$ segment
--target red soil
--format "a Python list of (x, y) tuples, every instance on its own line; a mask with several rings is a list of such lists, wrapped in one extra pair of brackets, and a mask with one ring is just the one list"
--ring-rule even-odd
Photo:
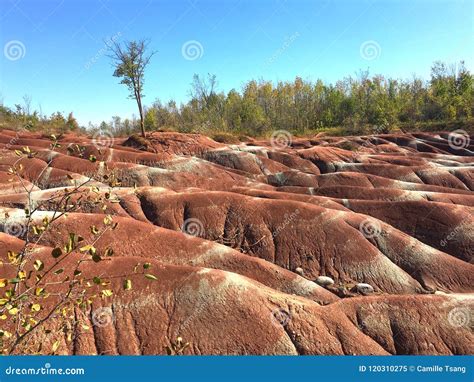
[[(70, 201), (82, 207), (55, 222), (40, 238), (34, 255), (47, 265), (52, 264), (51, 249), (65, 242), (70, 231), (91, 240), (91, 225), (100, 226), (107, 213), (119, 224), (114, 231), (107, 231), (95, 245), (99, 253), (113, 247), (115, 255), (99, 263), (86, 262), (80, 267), (85, 275), (103, 274), (110, 279), (114, 297), (97, 300), (79, 319), (73, 343), (60, 336), (60, 354), (161, 354), (179, 336), (191, 344), (185, 354), (473, 354), (472, 310), (474, 302), (474, 137), (462, 147), (454, 147), (448, 134), (396, 134), (360, 137), (296, 139), (286, 147), (273, 147), (269, 140), (229, 146), (196, 134), (154, 133), (146, 140), (136, 137), (115, 140), (104, 148), (88, 137), (69, 134), (60, 139), (61, 147), (51, 150), (48, 139), (38, 134), (0, 131), (0, 228), (0, 278), (16, 276), (8, 262), (7, 251), (22, 249), (26, 232), (9, 229), (12, 222), (21, 226), (28, 196), (24, 188), (33, 190), (29, 198), (39, 210), (33, 216), (39, 220), (54, 207), (50, 200), (75, 183), (89, 182)], [(140, 275), (131, 275), (133, 290), (124, 292), (120, 276), (144, 261), (150, 263), (158, 280), (152, 283)], [(108, 325), (95, 325), (93, 317), (99, 308), (111, 313)], [(74, 253), (61, 265), (71, 274), (74, 264), (84, 254)], [(33, 158), (19, 158), (14, 152), (27, 146), (36, 153)], [(14, 163), (23, 165), (20, 179), (7, 173)], [(105, 209), (84, 200), (106, 195)], [(315, 280), (321, 276), (332, 277), (334, 284), (321, 287)], [(360, 292), (357, 283), (369, 283), (374, 292)], [(111, 171), (118, 180), (117, 188), (109, 188)], [(47, 343), (50, 339), (37, 336), (31, 340)], [(82, 154), (74, 150), (75, 144), (82, 146)], [(60, 319), (53, 317), (50, 321), (52, 328)]]

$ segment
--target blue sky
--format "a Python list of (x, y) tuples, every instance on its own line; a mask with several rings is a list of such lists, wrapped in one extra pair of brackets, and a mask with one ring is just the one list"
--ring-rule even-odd
[(128, 0), (0, 0), (0, 41), (3, 53), (0, 60), (0, 90), (5, 105), (21, 104), (23, 95), (28, 94), (33, 98), (32, 106), (48, 114), (54, 111), (73, 112), (82, 124), (107, 120), (113, 115), (128, 117), (137, 112), (135, 102), (127, 98), (127, 91), (112, 75), (113, 70), (104, 52), (104, 39), (114, 37), (119, 40), (150, 39), (150, 47), (157, 51), (146, 74), (145, 103), (151, 103), (154, 99), (186, 101), (193, 74), (216, 73), (220, 90), (239, 89), (248, 79), (291, 80), (296, 76), (314, 80), (320, 78), (328, 83), (370, 67), (370, 72), (401, 78), (409, 78), (415, 73), (428, 79), (432, 61), (441, 60), (451, 63), (464, 59), (471, 72), (474, 66), (473, 39), (473, 0), (429, 1), (348, 0), (344, 1), (276, 0)]

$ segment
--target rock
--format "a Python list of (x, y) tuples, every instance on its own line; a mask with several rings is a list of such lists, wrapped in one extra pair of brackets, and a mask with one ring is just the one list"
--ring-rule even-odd
[(332, 285), (334, 284), (334, 280), (331, 278), (327, 276), (320, 276), (314, 281), (318, 284), (325, 287), (328, 286)]
[(374, 288), (369, 284), (365, 283), (359, 283), (355, 285), (357, 292), (361, 293), (362, 294), (369, 294), (374, 292)]
[(301, 276), (304, 276), (304, 270), (300, 267), (298, 267), (293, 271), (297, 274)]

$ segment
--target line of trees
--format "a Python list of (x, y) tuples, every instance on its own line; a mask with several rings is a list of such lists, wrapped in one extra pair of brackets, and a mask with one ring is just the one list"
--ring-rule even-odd
[(430, 121), (460, 121), (470, 119), (474, 113), (474, 76), (466, 68), (463, 62), (450, 66), (437, 61), (432, 67), (430, 80), (426, 82), (414, 76), (411, 80), (402, 80), (387, 78), (381, 75), (369, 76), (369, 71), (361, 71), (354, 77), (348, 77), (333, 84), (326, 84), (320, 80), (313, 82), (296, 77), (294, 81), (273, 83), (265, 80), (247, 82), (240, 92), (233, 89), (226, 94), (217, 90), (217, 80), (213, 74), (203, 78), (195, 74), (191, 87), (190, 101), (178, 107), (174, 101), (163, 103), (158, 100), (145, 111), (145, 127), (149, 130), (161, 128), (183, 131), (217, 131), (253, 135), (262, 135), (270, 131), (282, 129), (301, 134), (330, 127), (343, 127), (348, 132), (356, 133), (368, 127), (372, 127), (382, 131), (398, 126)]
[(73, 131), (78, 131), (82, 129), (71, 111), (67, 116), (61, 112), (57, 111), (48, 116), (41, 111), (33, 110), (31, 106), (31, 96), (25, 95), (23, 98), (23, 103), (15, 104), (13, 108), (7, 107), (0, 102), (0, 128), (23, 129), (34, 131), (43, 131), (47, 133)]
[[(407, 80), (387, 78), (381, 75), (369, 75), (368, 71), (361, 71), (352, 77), (347, 77), (333, 84), (327, 84), (320, 80), (313, 82), (297, 77), (292, 81), (274, 83), (262, 80), (246, 82), (240, 91), (233, 89), (226, 93), (219, 91), (216, 75), (199, 76), (194, 75), (189, 94), (189, 101), (180, 105), (172, 100), (165, 103), (159, 100), (148, 106), (144, 106), (142, 118), (122, 119), (116, 115), (110, 122), (103, 122), (98, 126), (91, 125), (80, 129), (88, 132), (102, 130), (118, 135), (129, 135), (143, 130), (152, 131), (159, 129), (187, 132), (199, 132), (207, 134), (225, 133), (237, 135), (261, 136), (275, 130), (284, 129), (296, 134), (303, 134), (335, 127), (342, 133), (352, 134), (389, 131), (395, 127), (410, 127), (416, 124), (436, 122), (469, 121), (474, 115), (474, 76), (465, 66), (463, 61), (452, 66), (436, 61), (432, 66), (430, 79), (425, 81), (417, 77)], [(32, 130), (49, 129), (55, 131), (78, 130), (78, 125), (72, 113), (67, 117), (57, 112), (48, 117), (31, 110), (31, 98), (26, 96), (22, 105), (17, 105), (12, 109), (0, 105), (0, 126), (8, 127), (15, 123)]]

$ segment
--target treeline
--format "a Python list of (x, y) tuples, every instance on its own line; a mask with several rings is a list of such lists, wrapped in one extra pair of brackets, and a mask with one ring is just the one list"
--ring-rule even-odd
[(357, 133), (373, 129), (379, 132), (387, 131), (398, 126), (433, 121), (462, 121), (470, 119), (474, 113), (474, 76), (466, 68), (463, 62), (450, 66), (437, 61), (432, 67), (430, 80), (424, 81), (416, 77), (410, 80), (402, 80), (387, 78), (381, 75), (369, 76), (368, 71), (363, 71), (354, 77), (348, 77), (333, 84), (326, 84), (320, 80), (313, 82), (304, 80), (298, 77), (291, 82), (250, 81), (243, 86), (242, 91), (232, 90), (226, 94), (218, 91), (216, 77), (210, 74), (205, 78), (194, 76), (190, 94), (191, 98), (189, 102), (179, 107), (172, 101), (165, 104), (157, 101), (147, 109), (145, 122), (147, 129), (165, 128), (182, 131), (213, 131), (252, 135), (263, 135), (270, 131), (284, 129), (300, 134), (332, 127), (340, 127), (349, 133)]
[(39, 111), (32, 109), (32, 100), (31, 96), (25, 95), (21, 104), (15, 104), (13, 108), (6, 107), (0, 101), (0, 127), (18, 130), (19, 129), (24, 129), (32, 131), (58, 132), (77, 131), (81, 129), (72, 112), (65, 116), (60, 112), (55, 112), (50, 115), (46, 115)]
[[(203, 77), (194, 75), (187, 103), (178, 105), (173, 101), (164, 103), (159, 100), (145, 108), (145, 126), (147, 131), (168, 130), (183, 132), (199, 132), (211, 135), (222, 134), (261, 136), (280, 129), (287, 130), (295, 134), (304, 134), (327, 129), (345, 134), (376, 133), (387, 132), (397, 127), (409, 129), (418, 124), (461, 122), (470, 120), (474, 114), (474, 75), (469, 72), (463, 62), (452, 66), (437, 62), (432, 65), (430, 80), (425, 80), (415, 77), (409, 80), (387, 78), (381, 75), (369, 75), (368, 71), (362, 71), (353, 77), (347, 77), (333, 84), (327, 84), (320, 80), (313, 82), (297, 77), (294, 81), (274, 83), (262, 80), (247, 82), (240, 91), (234, 89), (226, 93), (219, 91), (216, 76), (210, 75)], [(91, 132), (99, 130), (110, 132), (116, 135), (129, 135), (138, 131), (140, 124), (137, 118), (125, 119), (115, 116), (108, 122), (103, 122), (98, 126), (79, 127), (72, 113), (65, 117), (60, 113), (44, 116), (30, 109), (31, 99), (25, 96), (23, 105), (15, 105), (14, 110), (0, 105), (0, 126), (15, 123), (31, 130), (50, 129), (63, 131), (80, 130)]]

